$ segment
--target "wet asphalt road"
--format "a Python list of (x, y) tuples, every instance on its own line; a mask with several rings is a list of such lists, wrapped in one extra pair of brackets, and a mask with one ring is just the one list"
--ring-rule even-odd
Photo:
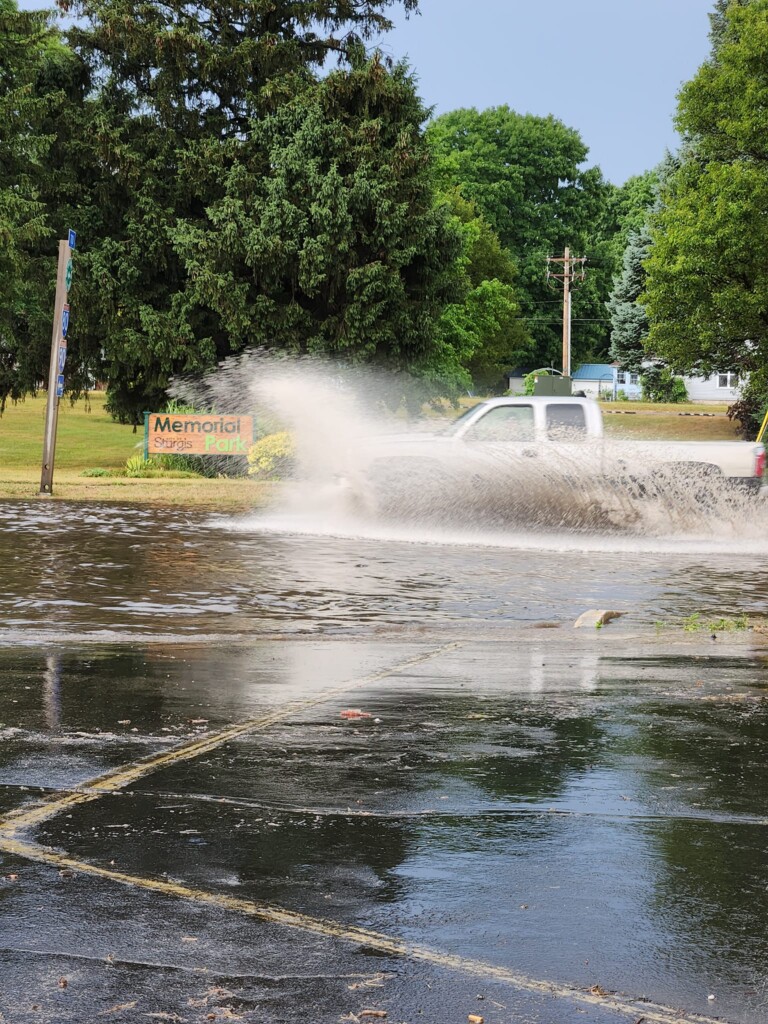
[[(0, 1019), (11, 1023), (176, 1020), (461, 1022), (480, 1014), (486, 1023), (714, 1019), (756, 1024), (768, 1021), (768, 729), (768, 677), (761, 633), (684, 632), (680, 617), (750, 614), (758, 624), (768, 605), (764, 577), (750, 552), (689, 542), (630, 550), (585, 539), (413, 545), (396, 538), (297, 536), (190, 515), (9, 503), (0, 506), (0, 674)], [(585, 607), (608, 605), (631, 612), (600, 632), (572, 631), (570, 623)], [(357, 707), (370, 718), (341, 717)]]

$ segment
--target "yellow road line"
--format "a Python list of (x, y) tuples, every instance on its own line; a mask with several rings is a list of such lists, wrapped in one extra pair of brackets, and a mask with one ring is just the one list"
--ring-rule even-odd
[(723, 1018), (716, 1019), (649, 1002), (632, 1002), (610, 994), (603, 995), (571, 986), (529, 977), (495, 964), (445, 953), (378, 932), (310, 916), (265, 903), (207, 891), (160, 879), (136, 876), (75, 859), (36, 844), (9, 837), (0, 837), (0, 850), (16, 856), (167, 896), (236, 912), (265, 922), (363, 946), (384, 954), (410, 959), (492, 982), (505, 983), (519, 990), (608, 1010), (653, 1024), (725, 1024)]
[(388, 668), (326, 690), (304, 700), (296, 700), (256, 718), (237, 723), (164, 752), (129, 763), (114, 771), (87, 781), (73, 792), (11, 811), (0, 822), (0, 836), (12, 836), (50, 819), (66, 809), (95, 800), (101, 796), (121, 790), (138, 780), (163, 768), (201, 756), (242, 735), (263, 729), (334, 698), (395, 675), (400, 672), (430, 660), (445, 652), (462, 647), (462, 643), (450, 643), (415, 656)]
[(0, 824), (0, 849), (12, 855), (93, 876), (139, 889), (232, 911), (266, 922), (367, 947), (389, 955), (403, 957), (490, 981), (505, 983), (523, 991), (591, 1006), (642, 1019), (649, 1024), (679, 1024), (683, 1020), (695, 1024), (723, 1024), (723, 1021), (646, 1002), (637, 1003), (523, 975), (497, 965), (438, 951), (377, 932), (303, 914), (260, 902), (210, 892), (159, 879), (141, 877), (87, 863), (18, 838), (19, 833), (52, 818), (66, 809), (117, 791), (162, 768), (198, 757), (244, 734), (266, 728), (303, 711), (427, 661), (447, 651), (461, 647), (462, 643), (450, 643), (368, 676), (321, 692), (307, 700), (295, 701), (262, 716), (232, 725), (163, 753), (136, 761), (84, 783), (80, 790), (9, 813)]

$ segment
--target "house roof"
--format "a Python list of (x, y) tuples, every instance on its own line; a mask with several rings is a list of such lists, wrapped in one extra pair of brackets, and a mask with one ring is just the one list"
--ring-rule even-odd
[(614, 368), (609, 364), (603, 364), (587, 363), (580, 366), (572, 375), (572, 380), (608, 381), (612, 381), (614, 376)]

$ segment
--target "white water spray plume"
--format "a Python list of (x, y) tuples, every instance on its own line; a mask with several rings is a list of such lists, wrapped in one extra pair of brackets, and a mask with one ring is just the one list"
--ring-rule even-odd
[(757, 492), (733, 485), (715, 467), (688, 462), (676, 453), (676, 442), (595, 437), (567, 431), (554, 438), (521, 434), (519, 441), (505, 442), (454, 436), (451, 426), (457, 411), (444, 401), (442, 412), (408, 418), (405, 409), (419, 407), (419, 382), (405, 376), (311, 358), (277, 357), (258, 352), (230, 359), (201, 380), (176, 382), (173, 394), (200, 409), (255, 414), (260, 435), (287, 429), (295, 447), (295, 468), (290, 482), (281, 488), (275, 505), (267, 512), (237, 522), (238, 528), (449, 543), (466, 543), (564, 550), (591, 550), (703, 552), (768, 553), (768, 502)]

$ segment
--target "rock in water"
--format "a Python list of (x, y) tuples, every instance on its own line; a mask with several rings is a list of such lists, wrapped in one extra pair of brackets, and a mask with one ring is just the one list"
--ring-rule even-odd
[(596, 628), (604, 625), (613, 619), (623, 616), (626, 613), (621, 611), (601, 609), (591, 609), (581, 614), (574, 623), (574, 628), (590, 627)]

